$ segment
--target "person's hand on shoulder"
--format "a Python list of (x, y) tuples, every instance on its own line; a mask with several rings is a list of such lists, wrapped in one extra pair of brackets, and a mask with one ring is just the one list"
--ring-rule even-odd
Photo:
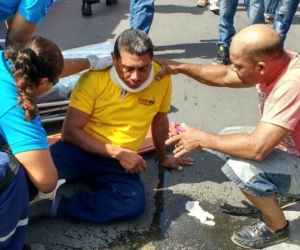
[(163, 77), (167, 75), (171, 75), (178, 74), (177, 66), (181, 63), (164, 58), (153, 58), (153, 60), (162, 66), (162, 70), (154, 77), (158, 80), (162, 79)]
[(109, 55), (102, 57), (97, 57), (99, 56), (92, 54), (94, 55), (88, 55), (85, 57), (89, 60), (90, 64), (90, 70), (95, 71), (102, 70), (112, 65), (112, 57)]

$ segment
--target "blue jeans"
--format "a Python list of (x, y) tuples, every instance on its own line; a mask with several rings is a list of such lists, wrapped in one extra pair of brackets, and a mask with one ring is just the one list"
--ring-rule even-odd
[(155, 9), (154, 8), (154, 0), (130, 0), (130, 29), (138, 29), (143, 31), (148, 34), (152, 24)]
[(99, 222), (106, 222), (119, 219), (134, 219), (139, 217), (145, 210), (145, 190), (138, 174), (130, 174), (121, 166), (117, 160), (101, 157), (82, 150), (74, 145), (59, 141), (50, 147), (52, 157), (59, 174), (59, 179), (66, 179), (66, 181), (83, 182), (89, 187), (92, 192), (81, 190), (77, 191), (74, 196), (68, 198), (61, 195), (57, 195), (55, 203), (51, 206), (51, 214), (54, 216), (63, 216), (90, 221)]
[(276, 9), (277, 7), (277, 5), (279, 1), (277, 0), (265, 0), (264, 3), (265, 8), (264, 15), (265, 18), (274, 18)]
[[(235, 35), (236, 31), (234, 27), (234, 17), (237, 10), (239, 0), (220, 0), (219, 21), (219, 35), (220, 39), (217, 43), (217, 46), (224, 45), (229, 48), (233, 37)], [(265, 23), (264, 16), (264, 3), (260, 0), (245, 0), (244, 2), (246, 7), (249, 20), (248, 23), (250, 25), (258, 23)]]
[[(241, 189), (246, 192), (254, 196), (261, 197), (269, 197), (276, 193), (277, 195), (292, 196), (296, 196), (300, 195), (300, 158), (289, 154), (279, 149), (274, 149), (263, 161), (256, 161), (230, 156), (214, 151), (213, 152), (226, 162), (222, 169), (225, 175)], [(254, 127), (233, 127), (222, 130), (219, 134), (226, 135), (224, 134), (247, 133), (251, 133), (254, 129)]]
[(280, 36), (283, 42), (285, 41), (288, 32), (292, 23), (294, 15), (297, 10), (300, 0), (283, 0), (279, 1), (275, 15), (275, 19), (273, 24), (273, 28)]

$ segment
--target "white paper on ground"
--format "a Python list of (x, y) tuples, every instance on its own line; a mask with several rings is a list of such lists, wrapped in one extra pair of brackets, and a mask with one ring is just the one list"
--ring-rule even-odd
[(199, 201), (188, 201), (185, 207), (187, 211), (189, 211), (188, 215), (193, 216), (200, 220), (201, 223), (204, 224), (214, 226), (215, 224), (214, 220), (214, 216), (208, 212), (203, 210), (201, 206), (199, 205)]

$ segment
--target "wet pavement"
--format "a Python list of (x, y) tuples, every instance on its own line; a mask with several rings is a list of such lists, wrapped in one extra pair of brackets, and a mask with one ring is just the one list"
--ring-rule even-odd
[[(47, 250), (96, 250), (100, 249), (127, 250), (223, 250), (240, 249), (229, 240), (234, 231), (255, 221), (257, 219), (240, 216), (233, 216), (222, 213), (219, 207), (222, 203), (240, 206), (245, 199), (237, 187), (228, 180), (220, 170), (223, 163), (219, 158), (205, 151), (190, 154), (194, 159), (195, 163), (193, 167), (186, 167), (181, 171), (169, 171), (156, 166), (154, 153), (149, 153), (144, 156), (148, 164), (148, 171), (141, 174), (147, 192), (147, 208), (143, 216), (136, 220), (125, 221), (102, 224), (85, 222), (64, 218), (50, 219), (46, 218), (30, 223), (27, 239), (30, 243), (38, 242), (43, 244)], [(158, 0), (156, 4), (155, 18), (149, 35), (158, 49), (154, 55), (186, 62), (210, 64), (217, 51), (215, 43), (218, 39), (218, 17), (206, 8), (196, 7), (196, 0)], [(256, 94), (253, 88), (240, 90), (220, 89), (204, 86), (182, 75), (175, 75), (173, 79), (172, 107), (169, 116), (170, 121), (183, 122), (210, 132), (215, 133), (226, 127), (244, 125), (256, 125), (259, 119)], [(113, 43), (120, 32), (129, 27), (129, 1), (121, 1), (117, 6), (107, 7), (104, 1), (93, 6), (93, 17), (81, 17), (81, 0), (60, 0), (54, 6), (38, 29), (37, 34), (44, 35), (56, 42), (63, 50), (108, 41)], [(265, 249), (284, 250), (300, 250), (300, 206), (296, 205), (286, 210), (285, 214), (290, 221), (291, 231), (291, 240)], [(198, 201), (201, 207), (215, 216), (216, 226), (203, 225), (185, 210), (186, 201)], [(285, 45), (286, 49), (299, 51), (300, 32), (299, 31), (300, 17), (299, 7)], [(246, 12), (241, 1), (235, 19), (236, 30), (240, 30), (247, 25)], [(49, 134), (60, 130), (61, 122), (45, 126)], [(73, 185), (62, 187), (61, 192), (71, 195), (78, 187)], [(4, 27), (0, 26), (0, 34), (4, 34)]]

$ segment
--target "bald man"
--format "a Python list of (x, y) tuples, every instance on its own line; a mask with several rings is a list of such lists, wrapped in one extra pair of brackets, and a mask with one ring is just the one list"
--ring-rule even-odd
[[(245, 88), (256, 87), (259, 97), (259, 104), (261, 115), (261, 119), (256, 127), (236, 127), (224, 129), (218, 134), (211, 134), (183, 124), (185, 132), (166, 141), (167, 144), (175, 144), (175, 157), (179, 157), (187, 153), (205, 148), (213, 150), (226, 161), (222, 169), (226, 176), (237, 185), (252, 204), (262, 212), (263, 216), (255, 225), (245, 227), (234, 233), (231, 239), (237, 245), (247, 248), (261, 248), (282, 242), (289, 238), (289, 224), (284, 215), (281, 208), (300, 201), (299, 197), (300, 187), (300, 130), (300, 59), (297, 53), (288, 52), (283, 49), (282, 41), (275, 31), (266, 25), (259, 24), (248, 27), (239, 32), (234, 38), (231, 45), (230, 55), (232, 66), (216, 65), (204, 65), (186, 64), (164, 59), (154, 59), (163, 66), (163, 70), (157, 75), (158, 79), (167, 74), (184, 74), (206, 85), (218, 87)], [(281, 195), (286, 200), (280, 200)]]

